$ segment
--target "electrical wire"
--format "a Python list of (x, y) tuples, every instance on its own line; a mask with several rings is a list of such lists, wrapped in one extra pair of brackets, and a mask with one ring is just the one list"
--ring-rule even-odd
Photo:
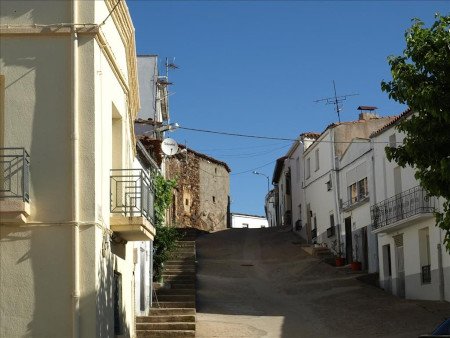
[(114, 7), (112, 9), (109, 13), (107, 17), (104, 19), (100, 25), (101, 26), (103, 26), (112, 14), (115, 11), (119, 4), (122, 0), (118, 0)]
[[(232, 173), (228, 176), (233, 176), (240, 175), (242, 174), (251, 172), (257, 169), (259, 169), (267, 166), (276, 162), (276, 160), (272, 160), (274, 161), (269, 162), (254, 168), (242, 171), (236, 173)], [(229, 177), (227, 176), (214, 174), (200, 168), (199, 167), (200, 171), (201, 171), (206, 173), (214, 177), (223, 178)]]
[[(216, 134), (230, 136), (249, 138), (263, 139), (276, 140), (286, 141), (299, 142), (299, 139), (284, 138), (278, 137), (273, 137), (257, 135), (253, 135), (236, 133), (216, 131), (203, 129), (184, 127), (180, 126), (177, 128), (191, 131)], [(358, 142), (353, 139), (348, 141), (342, 141), (320, 140), (312, 140), (313, 143), (326, 143), (341, 144), (360, 143), (365, 144), (369, 142), (365, 141)], [(387, 141), (371, 141), (372, 143), (377, 144), (383, 144), (387, 145), (391, 143)], [(397, 144), (402, 144), (402, 142), (398, 140)]]

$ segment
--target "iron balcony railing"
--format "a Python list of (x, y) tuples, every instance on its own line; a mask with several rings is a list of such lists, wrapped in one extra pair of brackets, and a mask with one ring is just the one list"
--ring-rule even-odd
[(313, 239), (317, 238), (317, 228), (313, 228), (311, 231), (311, 238)]
[(154, 189), (150, 178), (144, 170), (138, 169), (112, 169), (110, 179), (110, 190), (111, 194), (110, 201), (110, 212), (116, 214), (121, 214), (128, 217), (134, 217), (143, 216), (153, 224), (154, 224)]
[(379, 229), (404, 219), (406, 219), (418, 214), (427, 213), (432, 213), (435, 211), (436, 203), (436, 198), (428, 196), (427, 192), (421, 186), (417, 186), (376, 204), (371, 207), (371, 212), (372, 226), (373, 230)]
[(29, 202), (30, 199), (29, 192), (30, 156), (24, 148), (0, 148), (0, 199), (11, 198), (20, 198), (25, 202)]

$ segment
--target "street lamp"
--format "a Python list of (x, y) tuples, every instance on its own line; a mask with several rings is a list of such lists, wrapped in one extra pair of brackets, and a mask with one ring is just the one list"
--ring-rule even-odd
[(254, 171), (251, 173), (258, 175), (260, 175), (266, 177), (267, 181), (267, 188), (268, 192), (270, 191), (269, 178), (270, 177), (264, 174), (256, 171)]

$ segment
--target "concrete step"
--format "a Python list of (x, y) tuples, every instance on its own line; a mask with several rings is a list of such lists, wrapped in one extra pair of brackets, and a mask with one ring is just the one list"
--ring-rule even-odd
[[(166, 316), (173, 315), (195, 315), (197, 311), (193, 308), (158, 308), (152, 307), (149, 312), (150, 316), (159, 316), (168, 315)], [(140, 318), (144, 318), (142, 317), (137, 317)]]
[(171, 294), (186, 295), (195, 295), (196, 290), (193, 288), (188, 288), (184, 289), (180, 288), (179, 289), (165, 288), (161, 288), (156, 291), (157, 295), (167, 295)]
[(182, 338), (195, 337), (195, 330), (138, 330), (136, 333), (136, 337), (141, 338), (148, 338), (146, 337), (153, 338)]
[(137, 317), (136, 320), (137, 323), (156, 323), (175, 322), (194, 322), (195, 324), (196, 318), (195, 314), (190, 314), (192, 315), (158, 315), (141, 317)]
[(140, 323), (136, 324), (136, 329), (139, 330), (195, 330), (196, 325), (195, 322), (168, 322), (162, 323), (159, 322), (155, 323)]
[(158, 303), (155, 302), (153, 303), (155, 307), (158, 307), (159, 304), (159, 308), (194, 308), (195, 310), (195, 301), (179, 301), (181, 302), (173, 301), (158, 301)]
[(166, 266), (164, 270), (167, 273), (173, 274), (186, 272), (187, 273), (191, 273), (195, 274), (196, 270), (195, 267), (193, 268), (178, 267)]
[(195, 290), (195, 283), (193, 282), (184, 282), (186, 283), (178, 282), (172, 282), (170, 283), (171, 289), (191, 289)]
[(169, 274), (163, 274), (163, 280), (169, 282), (175, 282), (185, 281), (194, 282), (195, 280), (195, 274)]
[(191, 301), (195, 302), (195, 298), (196, 298), (195, 294), (186, 295), (174, 294), (158, 294), (157, 297), (159, 302), (166, 301), (180, 302)]

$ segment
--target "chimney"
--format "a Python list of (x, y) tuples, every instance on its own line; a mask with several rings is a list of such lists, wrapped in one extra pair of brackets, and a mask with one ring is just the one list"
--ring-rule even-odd
[(377, 107), (373, 106), (360, 106), (356, 109), (360, 111), (359, 116), (359, 120), (364, 120), (366, 121), (371, 119), (375, 119), (380, 117), (376, 112)]

